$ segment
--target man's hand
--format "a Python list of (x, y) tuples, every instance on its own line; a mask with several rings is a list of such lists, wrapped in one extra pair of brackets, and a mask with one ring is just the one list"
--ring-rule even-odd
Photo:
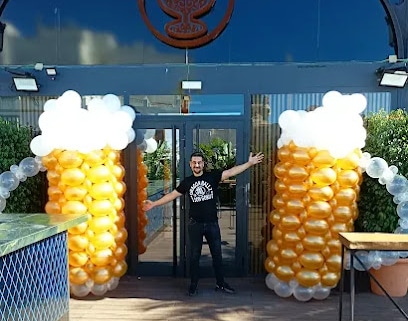
[(145, 211), (147, 211), (153, 208), (154, 206), (153, 202), (150, 200), (146, 200), (143, 203), (143, 207), (141, 208)]
[(262, 153), (258, 153), (255, 155), (254, 156), (252, 152), (251, 152), (249, 156), (248, 162), (252, 165), (255, 165), (262, 162), (264, 158), (264, 154)]

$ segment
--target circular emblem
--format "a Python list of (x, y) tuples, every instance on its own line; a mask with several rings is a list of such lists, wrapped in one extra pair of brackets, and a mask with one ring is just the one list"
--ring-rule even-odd
[(215, 4), (216, 0), (159, 0), (157, 1), (162, 11), (174, 19), (166, 24), (164, 27), (165, 34), (159, 32), (152, 23), (149, 18), (146, 11), (145, 0), (138, 0), (139, 9), (143, 19), (148, 28), (153, 34), (157, 38), (161, 41), (171, 46), (178, 48), (195, 48), (203, 46), (217, 38), (226, 27), (232, 15), (234, 7), (235, 0), (228, 0), (228, 5), (225, 13), (221, 21), (213, 30), (209, 32), (206, 24), (200, 19), (209, 13)]

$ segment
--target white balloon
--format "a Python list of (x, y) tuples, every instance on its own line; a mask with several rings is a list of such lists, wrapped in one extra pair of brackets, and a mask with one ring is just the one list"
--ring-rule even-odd
[(146, 140), (146, 153), (152, 153), (156, 151), (158, 146), (157, 142), (154, 138), (150, 138)]

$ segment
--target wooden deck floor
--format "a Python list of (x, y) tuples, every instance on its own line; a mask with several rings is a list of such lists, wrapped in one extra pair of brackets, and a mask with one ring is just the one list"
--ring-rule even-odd
[[(333, 292), (326, 300), (320, 301), (314, 300), (307, 302), (300, 302), (291, 297), (286, 299), (280, 298), (267, 288), (263, 279), (259, 278), (241, 278), (228, 280), (237, 290), (237, 295), (231, 295), (215, 292), (214, 288), (213, 279), (205, 279), (200, 282), (198, 295), (194, 297), (189, 297), (185, 294), (188, 280), (180, 278), (171, 278), (165, 277), (149, 278), (123, 277), (120, 282), (118, 288), (110, 292), (103, 298), (90, 296), (80, 299), (70, 298), (70, 321), (119, 321), (141, 320), (150, 321), (154, 320), (183, 321), (251, 321), (268, 320), (291, 321), (297, 320), (308, 321), (332, 321), (338, 319), (338, 292)], [(356, 305), (355, 320), (377, 321), (384, 320), (405, 320), (386, 297), (374, 295), (370, 291), (356, 294)], [(344, 304), (343, 320), (349, 320), (349, 298), (346, 293)], [(405, 310), (408, 310), (408, 298), (396, 298)]]

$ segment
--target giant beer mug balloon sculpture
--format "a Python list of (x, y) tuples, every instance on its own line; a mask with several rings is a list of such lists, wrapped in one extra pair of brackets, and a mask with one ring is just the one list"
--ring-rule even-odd
[(327, 298), (331, 290), (339, 281), (341, 269), (341, 244), (338, 238), (338, 233), (352, 231), (358, 214), (356, 202), (362, 177), (359, 165), (362, 154), (361, 150), (365, 145), (366, 134), (361, 114), (366, 107), (366, 98), (361, 94), (344, 95), (334, 90), (323, 95), (322, 106), (310, 112), (287, 110), (280, 115), (279, 124), (282, 130), (278, 143), (278, 162), (274, 169), (276, 180), (275, 189), (276, 193), (273, 199), (274, 208), (269, 218), (273, 226), (272, 239), (267, 244), (268, 258), (264, 261), (267, 272), (266, 285), (281, 297), (293, 296), (300, 301), (307, 301), (313, 298), (321, 300)]
[(50, 99), (44, 105), (44, 111), (39, 118), (39, 123), (42, 133), (33, 139), (30, 146), (33, 153), (42, 158), (42, 163), (47, 168), (48, 190), (48, 201), (45, 208), (47, 214), (85, 214), (89, 217), (88, 221), (68, 230), (69, 264), (69, 277), (71, 294), (82, 298), (90, 293), (101, 295), (117, 287), (120, 277), (126, 273), (127, 267), (125, 259), (127, 252), (126, 244), (127, 232), (125, 228), (124, 201), (123, 196), (127, 188), (123, 180), (125, 172), (120, 160), (120, 151), (133, 141), (135, 135), (132, 125), (136, 114), (130, 106), (122, 106), (118, 97), (111, 94), (90, 100), (86, 108), (82, 108), (82, 98), (77, 92), (70, 90), (57, 99)]

